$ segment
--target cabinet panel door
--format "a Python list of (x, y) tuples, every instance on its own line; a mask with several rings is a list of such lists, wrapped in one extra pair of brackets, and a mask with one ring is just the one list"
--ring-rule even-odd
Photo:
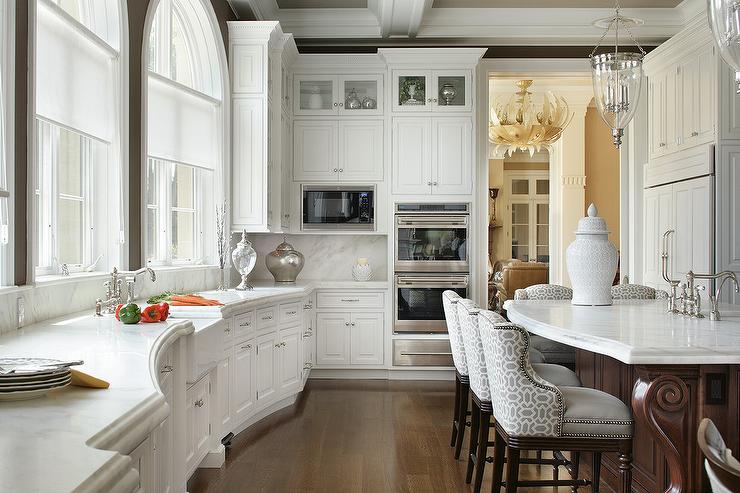
[[(662, 237), (666, 231), (673, 228), (673, 199), (672, 184), (644, 190), (644, 219), (643, 244), (644, 277), (643, 283), (652, 287), (664, 288), (666, 284), (662, 279), (661, 263)], [(670, 255), (673, 255), (672, 242), (668, 246)]]
[(678, 71), (676, 67), (672, 67), (666, 72), (664, 112), (664, 121), (665, 149), (666, 153), (677, 151), (679, 133), (678, 122), (679, 118), (678, 107), (680, 103), (678, 96)]
[(287, 393), (297, 389), (300, 384), (303, 370), (303, 355), (301, 351), (302, 333), (302, 326), (280, 330), (279, 341), (280, 345), (278, 363), (279, 361), (279, 383), (281, 392)]
[(283, 114), (281, 122), (282, 132), (281, 141), (282, 147), (281, 154), (282, 164), (281, 169), (282, 173), (281, 182), (281, 226), (284, 231), (290, 229), (290, 216), (292, 203), (291, 199), (292, 171), (293, 166), (292, 159), (292, 152), (293, 142), (291, 121)]
[(393, 173), (393, 193), (400, 194), (430, 194), (431, 188), (431, 121), (427, 118), (394, 118), (393, 123), (392, 161)]
[[(172, 411), (169, 416), (154, 430), (152, 446), (153, 454), (153, 468), (155, 476), (155, 487), (154, 491), (158, 493), (171, 493), (173, 490), (173, 423)], [(171, 409), (173, 401), (172, 383), (172, 379), (169, 379), (160, 386), (162, 392)]]
[[(339, 108), (339, 114), (344, 115), (358, 116), (379, 115), (383, 115), (383, 76), (374, 74), (372, 75), (358, 75), (339, 77), (338, 82), (338, 88), (342, 102)], [(361, 103), (361, 108), (352, 108), (349, 103), (351, 98), (356, 97)]]
[(698, 60), (698, 70), (696, 86), (695, 107), (694, 113), (697, 127), (695, 130), (698, 134), (698, 141), (701, 143), (714, 141), (715, 137), (715, 123), (717, 119), (717, 104), (716, 92), (717, 62), (714, 56), (714, 44), (712, 43), (705, 46), (699, 51)]
[(698, 136), (698, 132), (695, 127), (697, 126), (697, 115), (695, 111), (697, 107), (696, 101), (699, 96), (698, 94), (699, 60), (695, 55), (690, 57), (681, 64), (680, 69), (680, 95), (679, 100), (681, 104), (680, 109), (680, 119), (679, 121), (681, 142), (682, 146), (690, 146), (695, 144)]
[(433, 120), (433, 139), (434, 145), (432, 153), (433, 179), (432, 192), (436, 194), (471, 194), (472, 180), (472, 160), (471, 156), (472, 136), (472, 123), (470, 118), (442, 118)]
[(335, 365), (340, 364), (345, 365), (350, 363), (350, 338), (349, 329), (351, 320), (349, 313), (317, 313), (316, 318), (316, 357), (318, 365)]
[(254, 377), (255, 372), (254, 368), (255, 354), (254, 342), (250, 341), (237, 345), (234, 352), (232, 395), (232, 415), (236, 426), (247, 418), (251, 412), (256, 400)]
[(266, 223), (267, 205), (267, 199), (266, 150), (263, 145), (264, 139), (263, 134), (266, 123), (264, 116), (264, 104), (261, 99), (234, 99), (233, 104), (233, 126), (232, 207), (232, 224), (237, 228), (264, 227)]
[(384, 339), (383, 330), (384, 326), (383, 319), (383, 313), (352, 313), (350, 332), (351, 350), (351, 364), (364, 365), (378, 365), (383, 364), (383, 343)]
[(218, 397), (220, 422), (221, 428), (220, 432), (222, 437), (231, 432), (232, 420), (232, 401), (233, 397), (231, 389), (233, 378), (232, 372), (233, 362), (233, 351), (229, 350), (228, 354), (219, 363), (217, 369), (217, 395)]
[[(688, 271), (692, 270), (697, 273), (713, 273), (713, 229), (714, 219), (712, 210), (713, 192), (712, 177), (704, 177), (673, 184), (673, 193), (675, 236), (673, 257), (672, 261), (673, 275), (675, 279), (683, 279)], [(697, 284), (704, 284), (708, 290), (711, 286), (709, 282), (697, 281)]]
[(196, 384), (196, 390), (194, 394), (195, 418), (193, 423), (194, 427), (194, 433), (196, 457), (202, 457), (207, 450), (209, 445), (211, 428), (210, 425), (210, 377), (205, 377), (200, 384)]
[(663, 112), (664, 104), (664, 86), (665, 80), (662, 74), (657, 74), (649, 78), (649, 121), (650, 143), (650, 151), (651, 157), (659, 156), (664, 150), (665, 145), (664, 136), (664, 127), (663, 122), (664, 116)]
[(339, 130), (339, 180), (357, 181), (361, 180), (378, 181), (383, 180), (383, 160), (384, 156), (383, 139), (383, 121), (379, 120), (372, 121), (345, 121), (340, 123)]
[(333, 115), (337, 114), (339, 107), (337, 84), (337, 78), (333, 76), (321, 75), (294, 75), (294, 115)]
[(295, 181), (329, 180), (334, 180), (338, 179), (339, 164), (337, 151), (338, 147), (337, 141), (339, 128), (339, 123), (335, 121), (295, 121), (294, 126), (294, 163), (293, 176)]
[(143, 492), (152, 491), (154, 487), (154, 475), (152, 459), (152, 451), (150, 438), (148, 436), (144, 441), (133, 450), (129, 455), (132, 461), (132, 467), (139, 473), (139, 485), (137, 491)]
[(258, 338), (256, 342), (256, 348), (257, 352), (256, 357), (255, 373), (256, 389), (256, 399), (258, 404), (264, 403), (276, 393), (276, 352), (277, 336), (274, 332)]

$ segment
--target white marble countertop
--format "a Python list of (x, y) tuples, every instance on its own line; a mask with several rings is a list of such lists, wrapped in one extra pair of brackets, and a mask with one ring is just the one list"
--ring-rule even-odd
[(521, 301), (507, 300), (504, 305), (510, 320), (526, 328), (533, 333), (578, 348), (606, 355), (628, 364), (740, 364), (740, 306), (720, 305), (722, 321), (712, 322), (708, 318), (696, 319), (667, 313), (665, 300), (615, 300), (613, 306), (588, 307), (571, 305), (570, 301)]
[(266, 303), (277, 303), (308, 295), (318, 289), (365, 290), (384, 290), (390, 287), (390, 281), (369, 281), (365, 282), (349, 281), (333, 281), (299, 280), (295, 283), (276, 284), (272, 281), (256, 281), (252, 282), (254, 289), (249, 291), (237, 291), (233, 289), (226, 291), (209, 291), (197, 293), (208, 298), (217, 300), (225, 304), (221, 306), (187, 307), (171, 307), (171, 314), (177, 318), (211, 318), (215, 317), (226, 318)]
[(0, 337), (0, 357), (42, 357), (85, 360), (81, 370), (110, 382), (110, 389), (90, 389), (71, 386), (51, 392), (45, 397), (28, 401), (0, 402), (0, 492), (58, 492), (117, 491), (114, 485), (129, 484), (135, 485), (138, 480), (131, 467), (129, 458), (114, 451), (120, 446), (134, 446), (144, 439), (157, 423), (156, 418), (163, 419), (168, 411), (163, 398), (151, 376), (150, 368), (157, 353), (178, 337), (206, 328), (219, 321), (206, 319), (193, 321), (169, 319), (166, 323), (123, 325), (112, 316), (96, 317), (86, 312), (33, 325)]

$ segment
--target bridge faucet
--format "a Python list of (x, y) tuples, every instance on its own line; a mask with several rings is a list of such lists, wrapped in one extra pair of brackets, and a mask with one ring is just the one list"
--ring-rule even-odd
[(118, 270), (115, 266), (110, 275), (110, 279), (102, 284), (106, 289), (106, 299), (104, 300), (100, 298), (97, 299), (95, 305), (95, 316), (101, 316), (104, 314), (111, 314), (115, 312), (117, 305), (121, 303), (122, 297), (122, 281)]
[(721, 280), (717, 288), (715, 295), (710, 295), (711, 310), (710, 313), (710, 320), (715, 321), (721, 321), (721, 316), (718, 307), (722, 288), (727, 280), (730, 279), (734, 284), (736, 293), (740, 293), (740, 287), (735, 273), (730, 271), (724, 271), (716, 275), (723, 280)]
[(681, 300), (681, 304), (683, 304), (683, 297), (679, 299), (677, 292), (677, 288), (679, 287), (680, 281), (670, 279), (668, 272), (669, 270), (669, 265), (668, 242), (671, 234), (675, 233), (675, 230), (669, 229), (663, 235), (661, 258), (662, 279), (670, 285), (670, 291), (668, 299), (668, 306), (667, 311), (673, 313), (678, 313), (682, 311), (677, 308), (677, 301)]
[(127, 288), (127, 303), (133, 303), (135, 296), (135, 285), (137, 277), (142, 274), (148, 273), (151, 281), (154, 282), (156, 281), (156, 274), (154, 270), (149, 267), (145, 267), (132, 272), (127, 272), (126, 280)]

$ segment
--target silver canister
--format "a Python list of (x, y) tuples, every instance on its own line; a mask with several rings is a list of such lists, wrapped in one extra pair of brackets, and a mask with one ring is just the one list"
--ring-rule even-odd
[(273, 276), (276, 283), (291, 283), (295, 282), (298, 275), (303, 268), (304, 264), (304, 258), (303, 254), (295, 250), (293, 246), (286, 242), (285, 236), (282, 243), (277, 246), (275, 250), (266, 255), (265, 262), (267, 268)]

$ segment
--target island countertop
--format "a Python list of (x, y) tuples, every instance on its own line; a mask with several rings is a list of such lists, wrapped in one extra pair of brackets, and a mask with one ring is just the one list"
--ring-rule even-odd
[(537, 335), (581, 349), (609, 356), (627, 364), (740, 364), (740, 307), (731, 305), (720, 305), (722, 321), (710, 321), (708, 317), (699, 319), (667, 313), (665, 300), (615, 300), (612, 306), (574, 306), (567, 300), (550, 301), (532, 300), (507, 300), (504, 305), (509, 319)]

